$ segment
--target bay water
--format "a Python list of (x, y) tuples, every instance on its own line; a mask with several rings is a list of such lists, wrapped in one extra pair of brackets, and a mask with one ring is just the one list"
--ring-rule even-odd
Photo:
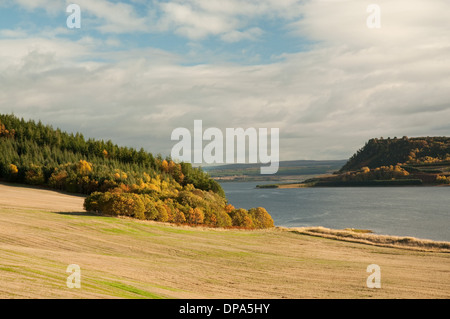
[(368, 229), (377, 234), (400, 236), (406, 236), (450, 242), (450, 187), (344, 187), (310, 188), (276, 189), (271, 188), (261, 189), (255, 187), (262, 182), (221, 182), (229, 203), (238, 208), (264, 207), (274, 219), (275, 226), (294, 227), (320, 226), (336, 229), (352, 228), (361, 229)]

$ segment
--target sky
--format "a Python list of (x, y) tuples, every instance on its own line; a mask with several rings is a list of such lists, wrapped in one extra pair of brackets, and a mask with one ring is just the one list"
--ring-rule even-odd
[[(134, 0), (124, 1), (102, 0), (0, 0), (0, 112), (41, 121), (69, 132), (81, 132), (86, 137), (113, 141), (120, 145), (144, 149), (155, 154), (169, 155), (176, 142), (171, 140), (171, 132), (178, 127), (193, 130), (195, 120), (202, 120), (203, 127), (225, 128), (279, 128), (279, 160), (306, 160), (347, 159), (369, 139), (379, 137), (450, 136), (450, 1), (446, 0), (186, 0)], [(65, 10), (72, 2), (80, 7), (81, 28), (68, 28), (67, 19), (72, 13)], [(379, 28), (372, 28), (374, 11), (366, 11), (372, 3), (379, 8)]]

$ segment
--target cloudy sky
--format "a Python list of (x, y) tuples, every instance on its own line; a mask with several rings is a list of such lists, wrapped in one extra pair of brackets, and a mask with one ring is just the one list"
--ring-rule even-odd
[[(81, 131), (84, 136), (113, 141), (117, 144), (145, 149), (156, 154), (169, 155), (172, 147), (171, 132), (178, 127), (193, 129), (194, 120), (203, 120), (203, 127), (232, 128), (280, 128), (280, 160), (305, 159), (346, 159), (372, 137), (433, 136), (450, 135), (450, 0), (225, 0), (134, 0), (124, 1), (102, 0), (0, 0), (0, 112), (41, 121), (70, 132)], [(66, 8), (71, 2), (81, 7), (81, 29), (68, 29)], [(381, 28), (369, 28), (367, 7), (376, 3), (381, 10)]]

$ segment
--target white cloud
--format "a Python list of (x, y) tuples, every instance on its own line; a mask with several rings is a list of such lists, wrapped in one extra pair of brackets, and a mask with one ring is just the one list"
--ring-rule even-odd
[(14, 30), (10, 29), (1, 29), (0, 32), (0, 37), (7, 38), (23, 38), (28, 36), (27, 32), (23, 30), (19, 29)]
[[(346, 158), (369, 138), (380, 136), (397, 136), (421, 134), (430, 135), (441, 133), (436, 127), (446, 127), (450, 113), (447, 102), (450, 98), (448, 77), (444, 77), (450, 60), (435, 61), (432, 81), (427, 84), (421, 80), (430, 65), (423, 61), (414, 67), (414, 61), (401, 61), (394, 59), (376, 70), (363, 62), (364, 58), (377, 56), (380, 52), (349, 52), (344, 49), (327, 49), (287, 56), (285, 61), (270, 65), (251, 66), (219, 65), (181, 66), (168, 56), (141, 52), (122, 52), (118, 57), (112, 52), (107, 55), (118, 63), (99, 63), (74, 62), (69, 65), (64, 64), (64, 57), (75, 50), (81, 53), (84, 47), (80, 43), (66, 52), (53, 43), (54, 50), (25, 53), (20, 58), (21, 63), (4, 73), (0, 85), (6, 89), (0, 95), (0, 105), (11, 106), (14, 113), (40, 119), (67, 129), (82, 130), (88, 136), (115, 140), (126, 145), (143, 146), (152, 151), (170, 154), (170, 132), (177, 127), (192, 128), (194, 119), (202, 119), (205, 127), (279, 127), (281, 138), (281, 159), (304, 158)], [(402, 68), (417, 74), (401, 72)]]
[[(164, 31), (172, 32), (192, 40), (204, 39), (209, 36), (217, 36), (228, 42), (233, 42), (243, 40), (255, 40), (263, 33), (258, 25), (259, 19), (278, 19), (284, 21), (290, 21), (301, 16), (300, 5), (303, 1), (297, 0), (229, 0), (225, 1), (215, 0), (202, 1), (204, 0), (142, 1), (121, 2), (106, 0), (77, 0), (76, 3), (81, 7), (83, 26), (93, 27), (103, 33), (120, 33), (141, 32), (152, 33)], [(15, 3), (29, 10), (43, 9), (52, 14), (64, 12), (66, 6), (72, 2), (68, 0), (19, 0)], [(143, 12), (139, 12), (133, 4), (137, 3), (146, 8)]]
[(159, 23), (160, 28), (168, 30), (173, 28), (176, 33), (191, 39), (200, 39), (210, 35), (217, 35), (225, 33), (238, 27), (239, 24), (237, 19), (231, 16), (219, 15), (211, 15), (206, 12), (198, 11), (193, 8), (188, 4), (170, 3), (162, 3), (161, 8), (163, 12), (163, 17)]
[(148, 31), (148, 19), (144, 16), (140, 17), (132, 5), (120, 2), (115, 3), (105, 0), (97, 0), (93, 1), (89, 0), (77, 0), (77, 4), (79, 4), (82, 10), (86, 10), (90, 14), (95, 16), (100, 22), (98, 28), (101, 32), (108, 33), (126, 33), (138, 31)]
[(42, 8), (48, 12), (48, 13), (55, 14), (60, 10), (64, 3), (64, 1), (62, 0), (15, 0), (13, 1), (7, 1), (7, 3), (14, 3), (19, 5), (23, 7), (28, 10), (34, 10), (40, 8)]
[(258, 38), (262, 33), (261, 28), (257, 27), (258, 19), (273, 19), (290, 20), (300, 15), (299, 6), (300, 1), (290, 0), (277, 1), (269, 0), (254, 1), (250, 0), (233, 0), (223, 1), (215, 0), (203, 1), (199, 0), (181, 1), (159, 2), (159, 7), (161, 11), (161, 16), (156, 25), (158, 29), (167, 31), (172, 30), (176, 33), (193, 40), (203, 39), (209, 36), (221, 36), (222, 39), (228, 42), (233, 42), (243, 40), (253, 40)]
[[(448, 43), (450, 22), (444, 13), (450, 9), (450, 2), (443, 0), (424, 1), (420, 0), (379, 0), (372, 2), (368, 2), (357, 0), (343, 0), (339, 1), (307, 1), (302, 6), (303, 18), (291, 24), (293, 32), (299, 35), (307, 37), (315, 41), (320, 41), (324, 45), (347, 45), (353, 48), (369, 48), (375, 46), (411, 46), (415, 47), (419, 45)], [(366, 21), (370, 14), (365, 11), (370, 3), (375, 3), (381, 8), (381, 29), (371, 29), (367, 27)]]
[[(140, 32), (149, 32), (148, 26), (150, 22), (146, 12), (140, 16), (132, 5), (124, 2), (114, 2), (106, 0), (78, 0), (74, 1), (64, 0), (16, 0), (15, 4), (19, 5), (28, 10), (44, 9), (51, 14), (65, 13), (67, 6), (72, 3), (78, 4), (81, 8), (82, 20), (91, 22), (95, 28), (104, 33), (126, 33), (139, 31)], [(89, 18), (94, 16), (95, 20)], [(9, 4), (15, 3), (10, 1)]]
[(264, 32), (260, 28), (256, 27), (243, 31), (240, 31), (234, 30), (224, 34), (220, 38), (225, 41), (230, 43), (237, 42), (244, 40), (256, 41)]
[[(426, 1), (378, 1), (382, 10), (382, 29), (370, 31), (365, 24), (367, 2), (350, 1), (310, 1), (302, 5), (302, 19), (290, 24), (292, 32), (309, 38), (317, 43), (308, 51), (282, 55), (283, 59), (273, 64), (244, 66), (236, 64), (215, 63), (191, 66), (182, 65), (190, 62), (189, 58), (154, 49), (140, 49), (105, 52), (104, 44), (121, 45), (112, 38), (101, 39), (86, 37), (76, 42), (54, 38), (0, 39), (0, 103), (2, 112), (13, 112), (20, 116), (32, 117), (65, 129), (80, 130), (88, 136), (113, 140), (125, 145), (143, 146), (152, 152), (170, 154), (170, 132), (177, 127), (192, 128), (194, 119), (202, 119), (205, 126), (224, 128), (229, 127), (280, 127), (281, 160), (300, 158), (308, 159), (347, 158), (369, 138), (383, 136), (449, 135), (450, 110), (450, 41), (448, 13), (450, 5), (444, 0)], [(296, 1), (261, 1), (261, 8), (254, 2), (229, 1), (221, 7), (217, 1), (192, 1), (184, 5), (177, 1), (170, 4), (177, 9), (167, 11), (166, 27), (193, 39), (216, 35), (227, 42), (259, 37), (262, 29), (235, 17), (252, 17), (272, 14), (276, 16), (285, 15), (286, 19), (298, 17)], [(123, 22), (106, 14), (112, 30)], [(131, 18), (137, 13), (125, 10), (125, 18)], [(101, 16), (100, 7), (89, 9)], [(118, 12), (120, 7), (112, 6), (109, 12)], [(127, 27), (140, 29), (141, 23)]]

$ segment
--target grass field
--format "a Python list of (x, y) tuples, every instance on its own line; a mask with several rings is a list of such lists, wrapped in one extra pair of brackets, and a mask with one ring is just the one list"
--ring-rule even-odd
[[(313, 234), (283, 229), (249, 231), (194, 228), (120, 218), (102, 217), (84, 212), (82, 208), (83, 198), (50, 191), (0, 184), (0, 298), (295, 298), (450, 298), (450, 255), (447, 249), (431, 252), (399, 248), (392, 248), (320, 237), (319, 233)], [(367, 268), (372, 263), (381, 267), (381, 289), (366, 288)], [(66, 281), (69, 275), (66, 270), (71, 263), (81, 267), (81, 288), (67, 288)]]

